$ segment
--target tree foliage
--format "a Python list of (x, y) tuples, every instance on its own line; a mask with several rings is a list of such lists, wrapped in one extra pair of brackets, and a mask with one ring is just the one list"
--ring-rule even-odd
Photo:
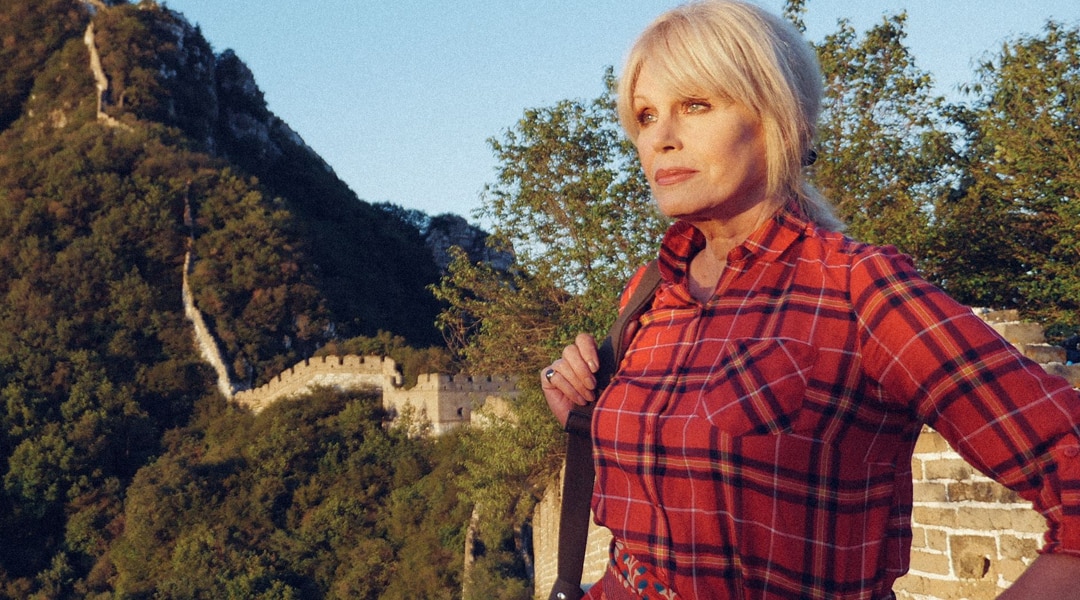
[(455, 482), (460, 470), (453, 437), (435, 440), (410, 439), (401, 428), (385, 428), (377, 395), (349, 396), (323, 390), (301, 400), (273, 405), (257, 416), (234, 410), (207, 410), (192, 426), (170, 433), (168, 450), (151, 465), (142, 469), (129, 488), (123, 517), (127, 527), (98, 571), (111, 577), (87, 582), (90, 592), (111, 590), (125, 598), (452, 598), (460, 583), (469, 505), (461, 503)]
[(849, 23), (841, 20), (838, 30), (816, 46), (827, 89), (817, 143), (819, 160), (814, 165), (812, 179), (825, 196), (833, 201), (851, 236), (868, 242), (892, 244), (920, 259), (926, 257), (932, 204), (947, 177), (951, 142), (941, 117), (944, 100), (931, 94), (932, 81), (929, 74), (919, 70), (904, 42), (906, 15), (902, 14), (884, 19), (860, 38)]
[(966, 301), (997, 306), (1017, 307), (1044, 321), (1080, 325), (1080, 175), (1080, 30), (1049, 22), (1040, 36), (1023, 36), (1004, 45), (997, 56), (984, 60), (968, 90), (973, 99), (970, 105), (957, 110), (956, 120), (965, 133), (963, 182), (940, 206), (937, 228), (943, 250), (937, 266), (948, 289)]
[(527, 110), (516, 126), (490, 142), (499, 164), (496, 183), (486, 187), (478, 216), (494, 224), (489, 244), (515, 253), (515, 269), (507, 272), (471, 262), (462, 254), (457, 257), (435, 293), (450, 306), (439, 319), (453, 346), (462, 352), (469, 366), (479, 372), (523, 374), (522, 365), (539, 364), (580, 330), (600, 333), (614, 317), (615, 300), (632, 271), (646, 262), (665, 225), (653, 206), (632, 145), (620, 135), (611, 90), (615, 80), (610, 70), (604, 79), (609, 91), (591, 102), (565, 100), (551, 107)]
[(81, 35), (86, 23), (85, 15), (68, 0), (41, 0), (37, 3), (19, 2), (0, 2), (0, 62), (3, 66), (0, 76), (0, 131), (6, 128), (19, 117), (28, 98), (37, 73), (43, 63), (69, 40)]

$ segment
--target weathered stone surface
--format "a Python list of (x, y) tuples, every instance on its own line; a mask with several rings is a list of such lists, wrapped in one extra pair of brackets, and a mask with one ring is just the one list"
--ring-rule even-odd
[(992, 562), (996, 560), (998, 555), (996, 542), (995, 538), (987, 536), (959, 535), (950, 537), (951, 562), (955, 575), (961, 579), (983, 579), (989, 573)]
[(1031, 344), (1040, 344), (1045, 342), (1044, 329), (1040, 324), (1028, 322), (1018, 322), (990, 323), (991, 327), (1001, 335), (1005, 340), (1014, 345)]

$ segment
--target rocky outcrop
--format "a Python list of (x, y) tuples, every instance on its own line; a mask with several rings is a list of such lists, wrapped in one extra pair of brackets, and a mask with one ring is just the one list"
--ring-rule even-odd
[(456, 246), (464, 250), (472, 263), (481, 262), (489, 265), (498, 270), (507, 270), (513, 264), (514, 258), (512, 253), (493, 249), (487, 245), (488, 234), (459, 216), (451, 214), (444, 214), (432, 218), (426, 227), (425, 242), (440, 270), (445, 272), (451, 261), (450, 248)]

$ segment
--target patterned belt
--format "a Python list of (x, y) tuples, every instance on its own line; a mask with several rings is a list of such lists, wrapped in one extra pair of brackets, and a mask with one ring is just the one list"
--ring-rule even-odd
[[(608, 570), (608, 577), (603, 577), (604, 593), (608, 600), (622, 600), (622, 598), (639, 598), (649, 600), (678, 600), (677, 594), (666, 584), (660, 581), (651, 570), (626, 551), (623, 543), (617, 540), (613, 543), (612, 556)], [(623, 589), (619, 591), (613, 580), (620, 582)], [(625, 594), (629, 591), (632, 595)]]

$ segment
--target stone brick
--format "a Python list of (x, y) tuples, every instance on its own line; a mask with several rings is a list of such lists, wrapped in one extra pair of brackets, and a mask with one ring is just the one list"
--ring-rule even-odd
[(1040, 344), (1023, 344), (1018, 347), (1023, 355), (1041, 364), (1050, 363), (1064, 363), (1066, 360), (1066, 351), (1064, 347), (1044, 343)]
[(958, 458), (953, 459), (948, 458), (937, 460), (924, 462), (925, 479), (930, 480), (962, 480), (970, 478), (975, 471), (965, 460)]
[(944, 583), (937, 579), (930, 579), (917, 574), (910, 573), (898, 579), (894, 584), (893, 589), (898, 600), (910, 599), (929, 600), (936, 600), (940, 597), (929, 593), (943, 585), (949, 585), (948, 581)]
[(912, 527), (912, 547), (922, 549), (928, 547), (927, 536), (927, 529), (914, 525)]
[(953, 528), (957, 527), (957, 509), (951, 508), (941, 508), (921, 506), (913, 506), (912, 518), (913, 522), (925, 525), (932, 525), (949, 528)]
[(1007, 535), (1002, 535), (999, 539), (999, 551), (1002, 557), (1009, 559), (1025, 559), (1029, 561), (1035, 558), (1038, 550), (1042, 545), (1039, 540), (1027, 538), (1019, 538)]
[(1080, 388), (1080, 364), (1068, 365), (1060, 363), (1050, 363), (1041, 365), (1047, 372), (1065, 379), (1074, 387)]
[(1002, 503), (1015, 503), (1023, 501), (1019, 495), (1011, 490), (993, 481), (966, 481), (947, 484), (947, 491), (948, 501), (968, 501)]
[(926, 534), (927, 548), (938, 551), (943, 552), (948, 552), (948, 534), (944, 531), (937, 529), (927, 529)]
[(1014, 345), (1031, 344), (1039, 344), (1045, 342), (1044, 329), (1040, 324), (1029, 322), (1006, 322), (1002, 323), (990, 323), (991, 327), (1001, 335), (1005, 340)]
[(945, 554), (933, 553), (926, 552), (913, 549), (911, 553), (911, 569), (921, 572), (947, 576), (951, 574), (949, 556)]
[(940, 453), (953, 451), (949, 445), (939, 433), (927, 427), (919, 436), (916, 442), (914, 454)]
[(1046, 528), (1045, 519), (1038, 513), (1033, 510), (1024, 509), (998, 508), (991, 504), (983, 506), (962, 506), (957, 509), (955, 520), (957, 527), (988, 531), (1012, 530), (1024, 533), (1042, 533)]
[(947, 486), (941, 483), (915, 482), (913, 485), (913, 498), (915, 502), (943, 502), (948, 500)]
[(1012, 309), (995, 310), (987, 309), (973, 309), (983, 320), (989, 323), (995, 323), (1014, 322), (1020, 319), (1018, 310)]
[(961, 579), (983, 579), (989, 573), (992, 563), (997, 560), (998, 552), (995, 538), (987, 536), (950, 535), (951, 563), (954, 573)]
[(1030, 563), (1019, 559), (1002, 559), (997, 562), (995, 570), (997, 574), (1000, 578), (1009, 583), (1015, 582), (1026, 569)]
[(980, 580), (964, 580), (960, 581), (955, 584), (944, 589), (941, 598), (944, 600), (995, 600), (1003, 590), (997, 586), (996, 581), (985, 579)]
[(913, 457), (911, 465), (913, 481), (923, 481), (926, 479), (925, 474), (925, 462), (917, 456)]

